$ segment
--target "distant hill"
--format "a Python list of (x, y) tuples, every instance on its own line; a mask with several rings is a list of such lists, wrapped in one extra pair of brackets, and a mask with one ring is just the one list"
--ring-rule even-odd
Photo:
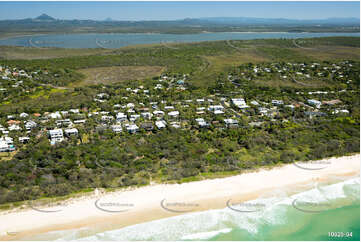
[(193, 18), (174, 20), (166, 20), (160, 21), (156, 20), (148, 21), (120, 21), (107, 18), (104, 20), (64, 20), (56, 19), (44, 13), (36, 18), (15, 20), (4, 20), (0, 21), (0, 33), (18, 32), (37, 33), (41, 32), (56, 33), (70, 33), (74, 32), (81, 33), (140, 33), (147, 33), (151, 32), (158, 33), (190, 33), (213, 32), (240, 32), (244, 31), (249, 32), (359, 32), (360, 19), (354, 18), (336, 18), (308, 20), (285, 19), (281, 18), (274, 19), (268, 18), (232, 17)]
[(55, 21), (56, 19), (46, 14), (41, 14), (41, 15), (35, 18), (34, 20), (43, 21)]
[(356, 18), (333, 18), (323, 19), (301, 20), (296, 19), (274, 18), (262, 18), (240, 17), (213, 17), (209, 18), (205, 18), (195, 19), (196, 20), (206, 21), (219, 24), (234, 25), (290, 25), (297, 26), (304, 25), (302, 26), (309, 25), (340, 25), (338, 26), (347, 25), (352, 25), (359, 26), (360, 19)]

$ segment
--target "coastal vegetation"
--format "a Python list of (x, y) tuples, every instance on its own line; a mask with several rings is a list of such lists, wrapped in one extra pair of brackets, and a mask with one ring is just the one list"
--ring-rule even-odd
[[(0, 107), (0, 124), (6, 127), (17, 121), (21, 124), (26, 119), (19, 116), (24, 112), (39, 125), (28, 133), (20, 130), (10, 131), (9, 135), (14, 138), (29, 136), (30, 140), (25, 144), (15, 140), (16, 150), (0, 158), (0, 204), (44, 197), (63, 196), (86, 189), (100, 188), (113, 189), (122, 187), (148, 185), (152, 182), (183, 182), (230, 174), (236, 174), (259, 168), (336, 156), (359, 153), (360, 145), (360, 101), (359, 38), (330, 37), (297, 40), (296, 46), (292, 40), (267, 40), (223, 41), (181, 44), (175, 44), (170, 48), (160, 45), (123, 48), (84, 56), (59, 57), (51, 59), (15, 60), (6, 59), (0, 60), (0, 66), (11, 70), (10, 78), (1, 80)], [(115, 116), (120, 112), (133, 111), (140, 114), (146, 110), (166, 110), (171, 106), (181, 114), (175, 119), (166, 115), (162, 118), (167, 124), (178, 123), (180, 128), (170, 125), (163, 128), (149, 130), (141, 129), (134, 133), (126, 132), (117, 133), (112, 130), (115, 120), (103, 121), (103, 116)], [(58, 128), (57, 119), (49, 118), (49, 114), (67, 110), (72, 112), (63, 113), (62, 117), (74, 121), (87, 119), (85, 124), (75, 124), (79, 135), (51, 145), (46, 132)], [(218, 116), (205, 108), (215, 104), (223, 105), (224, 113)], [(233, 98), (242, 98), (248, 103), (248, 108), (237, 108), (233, 103)], [(155, 122), (160, 120), (153, 117), (148, 120), (141, 117), (132, 121), (139, 126), (145, 122)], [(224, 118), (237, 120), (237, 126), (232, 128), (224, 124)], [(201, 129), (195, 118), (202, 118), (210, 125)], [(308, 102), (315, 99), (323, 101), (322, 105), (316, 107)], [(27, 76), (13, 76), (22, 69)]]

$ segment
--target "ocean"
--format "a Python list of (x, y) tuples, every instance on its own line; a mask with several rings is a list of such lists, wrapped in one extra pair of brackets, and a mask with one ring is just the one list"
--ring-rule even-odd
[(240, 204), (230, 204), (226, 208), (186, 214), (130, 226), (119, 229), (97, 233), (92, 232), (86, 229), (67, 231), (52, 232), (33, 238), (39, 240), (75, 240), (79, 241), (128, 240), (172, 240), (195, 241), (204, 240), (217, 241), (258, 240), (281, 241), (285, 240), (296, 241), (323, 241), (334, 240), (341, 241), (345, 240), (360, 241), (360, 177), (344, 180), (339, 180), (335, 183), (315, 183), (307, 186), (307, 190), (302, 187), (290, 190), (276, 190), (266, 196)]
[(0, 45), (20, 46), (31, 47), (47, 47), (70, 48), (118, 48), (126, 46), (144, 44), (154, 44), (181, 43), (207, 41), (230, 40), (270, 39), (289, 38), (309, 38), (318, 37), (341, 36), (350, 36), (359, 37), (361, 33), (292, 33), (274, 32), (264, 33), (242, 32), (221, 32), (217, 33), (182, 34), (167, 34), (145, 33), (116, 33), (102, 34), (98, 33), (86, 34), (59, 34), (43, 35), (23, 36), (0, 39)]

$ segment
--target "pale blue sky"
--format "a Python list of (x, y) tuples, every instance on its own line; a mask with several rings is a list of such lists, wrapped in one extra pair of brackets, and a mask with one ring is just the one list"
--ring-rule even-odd
[(310, 19), (320, 19), (334, 17), (354, 17), (359, 18), (360, 14), (360, 2), (346, 2), (342, 1), (338, 2), (31, 2), (27, 2), (0, 2), (0, 19), (15, 19), (32, 18), (44, 13), (48, 14), (58, 19), (87, 19), (102, 20), (109, 17), (115, 20), (168, 20), (188, 18), (211, 17), (250, 17), (273, 18)]

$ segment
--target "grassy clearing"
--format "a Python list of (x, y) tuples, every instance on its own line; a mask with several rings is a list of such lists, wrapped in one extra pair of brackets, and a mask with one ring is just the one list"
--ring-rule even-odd
[(129, 80), (142, 80), (147, 78), (151, 78), (160, 75), (165, 69), (165, 67), (157, 66), (115, 66), (111, 67), (103, 67), (83, 69), (79, 70), (82, 74), (86, 75), (86, 79), (73, 85), (77, 86), (90, 85), (103, 83), (104, 84), (110, 84), (124, 81)]
[(40, 48), (26, 47), (4, 46), (0, 46), (0, 59), (6, 59), (10, 60), (17, 59), (29, 60), (36, 59), (44, 59), (59, 58), (77, 56), (83, 56), (103, 54), (110, 54), (113, 50), (97, 49), (98, 48), (90, 49), (74, 49), (52, 48)]
[(17, 152), (18, 151), (14, 151), (12, 152), (1, 152), (0, 155), (0, 161), (4, 161), (11, 160), (13, 157)]
[(227, 53), (209, 56), (201, 56), (204, 63), (199, 69), (199, 71), (195, 73), (195, 76), (192, 81), (195, 86), (204, 87), (209, 85), (211, 81), (215, 81), (215, 77), (220, 73), (225, 73), (232, 68), (236, 67), (242, 64), (251, 62), (256, 63), (260, 63), (269, 60), (263, 56), (259, 55), (254, 48), (247, 48), (240, 50), (235, 50), (230, 53)]
[(32, 99), (34, 99), (42, 97), (48, 99), (51, 94), (58, 93), (63, 93), (67, 91), (65, 89), (61, 89), (53, 88), (49, 90), (45, 90), (43, 89), (38, 91), (29, 96)]
[(320, 46), (314, 49), (300, 49), (302, 48), (295, 49), (296, 52), (300, 54), (304, 55), (311, 59), (321, 61), (333, 60), (334, 61), (340, 60), (349, 59), (357, 61), (360, 59), (360, 48), (353, 47), (339, 46)]
[(317, 79), (303, 80), (301, 82), (306, 84), (306, 86), (300, 84), (293, 81), (289, 78), (290, 79), (271, 79), (264, 81), (266, 80), (256, 80), (252, 82), (257, 86), (279, 87), (285, 87), (302, 88), (306, 88), (308, 87), (313, 88), (330, 87), (334, 85), (331, 83)]

